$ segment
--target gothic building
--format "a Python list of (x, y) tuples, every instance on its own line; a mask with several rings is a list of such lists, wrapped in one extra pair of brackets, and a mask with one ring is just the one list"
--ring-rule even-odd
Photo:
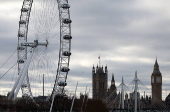
[[(92, 72), (92, 81), (93, 95), (93, 99), (105, 99), (104, 102), (108, 105), (110, 109), (121, 109), (121, 104), (120, 98), (122, 97), (121, 92), (117, 93), (117, 89), (115, 83), (114, 75), (112, 73), (111, 86), (108, 88), (107, 89), (108, 85), (107, 86), (108, 78), (108, 74), (107, 65), (104, 70), (103, 67), (97, 66), (96, 69), (93, 65)], [(159, 67), (157, 59), (156, 60), (154, 66), (153, 72), (151, 76), (151, 89), (152, 95), (150, 96), (145, 95), (145, 93), (144, 92), (144, 96), (140, 96), (140, 94), (138, 91), (137, 96), (137, 108), (143, 109), (143, 110), (152, 108), (155, 109), (165, 108), (164, 104), (162, 102), (162, 75), (159, 69)], [(130, 93), (129, 92), (129, 96), (126, 92), (125, 95), (124, 103), (122, 103), (123, 106), (124, 104), (124, 109), (133, 110), (135, 102), (134, 93), (134, 92)], [(166, 99), (166, 105), (168, 105), (170, 109), (170, 94)], [(158, 107), (159, 106), (161, 107)]]
[(170, 92), (169, 94), (166, 98), (165, 100), (166, 106), (169, 110), (170, 108)]
[(159, 66), (157, 60), (158, 59), (156, 59), (153, 72), (151, 76), (151, 85), (152, 91), (151, 89), (152, 93), (152, 103), (159, 101), (162, 101), (162, 75), (160, 71), (159, 70)]
[(107, 67), (106, 65), (104, 70), (102, 69), (104, 68), (97, 65), (96, 70), (94, 66), (93, 65), (92, 72), (92, 81), (93, 99), (105, 99), (107, 96), (107, 92), (108, 84), (107, 86), (108, 78), (108, 72)]

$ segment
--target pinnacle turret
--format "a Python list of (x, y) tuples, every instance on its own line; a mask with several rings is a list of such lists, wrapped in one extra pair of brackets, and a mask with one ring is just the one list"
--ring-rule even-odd
[(112, 74), (112, 78), (111, 82), (115, 82), (114, 78), (114, 74)]
[(105, 70), (107, 70), (107, 64), (105, 67)]
[(93, 64), (93, 69), (95, 69), (94, 65)]
[(111, 85), (115, 85), (114, 74), (112, 74), (112, 76)]
[(157, 57), (155, 63), (154, 67), (159, 67), (157, 60)]

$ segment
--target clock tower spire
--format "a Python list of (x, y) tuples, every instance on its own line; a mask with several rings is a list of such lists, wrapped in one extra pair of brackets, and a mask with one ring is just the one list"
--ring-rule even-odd
[(154, 65), (154, 67), (153, 72), (151, 76), (151, 80), (152, 92), (152, 101), (153, 103), (158, 101), (162, 101), (162, 75), (159, 69), (159, 64), (158, 66), (157, 57)]

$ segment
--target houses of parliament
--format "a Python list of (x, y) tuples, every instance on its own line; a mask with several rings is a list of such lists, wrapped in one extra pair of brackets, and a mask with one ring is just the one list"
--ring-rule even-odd
[[(97, 65), (95, 68), (93, 64), (92, 71), (92, 93), (93, 99), (106, 99), (112, 92), (116, 90), (115, 79), (114, 80), (114, 75), (112, 74), (111, 84), (109, 88), (108, 87), (108, 71), (107, 66), (103, 67)], [(159, 67), (157, 59), (156, 58), (155, 63), (153, 69), (153, 71), (150, 76), (151, 83), (151, 97), (147, 96), (148, 102), (155, 102), (162, 101), (162, 75), (159, 69)], [(166, 98), (170, 105), (170, 96), (169, 94)], [(143, 96), (141, 97), (139, 96), (140, 99), (144, 98)], [(146, 100), (146, 97), (145, 98)]]

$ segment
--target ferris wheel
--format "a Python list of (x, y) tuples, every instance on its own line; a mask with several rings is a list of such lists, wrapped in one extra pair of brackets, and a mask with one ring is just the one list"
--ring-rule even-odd
[(53, 94), (57, 92), (62, 93), (63, 88), (67, 85), (66, 81), (69, 70), (69, 64), (71, 53), (71, 38), (72, 40), (71, 31), (71, 22), (69, 9), (70, 7), (67, 0), (24, 0), (22, 5), (20, 19), (19, 23), (18, 38), (18, 45), (17, 49), (18, 53), (18, 77), (12, 89), (8, 94), (8, 98), (15, 100), (18, 94), (20, 89), (22, 90), (22, 97), (29, 98), (33, 98), (34, 95), (41, 95), (42, 91), (42, 80), (45, 81), (45, 95)]

